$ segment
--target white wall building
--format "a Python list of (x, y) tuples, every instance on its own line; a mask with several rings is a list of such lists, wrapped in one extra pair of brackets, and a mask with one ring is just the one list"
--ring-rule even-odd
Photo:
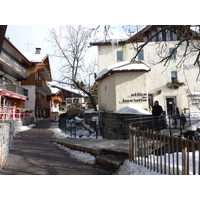
[[(134, 62), (132, 68), (130, 68), (131, 60), (137, 52), (136, 48), (153, 36), (157, 30), (161, 30), (159, 26), (148, 26), (127, 40), (118, 40), (118, 42), (106, 41), (91, 42), (91, 45), (98, 46), (98, 73), (97, 80), (99, 84), (98, 94), (99, 96), (99, 110), (116, 111), (123, 107), (133, 103), (137, 104), (148, 111), (150, 111), (154, 101), (158, 100), (160, 104), (166, 112), (169, 115), (173, 104), (176, 103), (181, 112), (189, 106), (187, 95), (191, 92), (196, 91), (200, 91), (200, 85), (197, 76), (199, 72), (199, 67), (194, 65), (197, 54), (194, 52), (189, 55), (183, 56), (186, 43), (183, 43), (180, 48), (177, 49), (169, 59), (169, 63), (165, 66), (163, 62), (159, 63), (160, 60), (168, 55), (174, 50), (175, 45), (179, 43), (179, 36), (177, 30), (166, 30), (160, 33), (148, 43), (138, 55), (135, 61), (140, 61), (140, 68), (138, 62)], [(166, 86), (167, 82), (171, 82), (176, 79), (185, 83), (185, 85), (176, 89), (171, 89)], [(184, 58), (184, 65), (177, 68), (178, 63)], [(193, 41), (193, 44), (198, 44), (200, 40), (198, 39)], [(190, 45), (187, 49), (193, 49)]]

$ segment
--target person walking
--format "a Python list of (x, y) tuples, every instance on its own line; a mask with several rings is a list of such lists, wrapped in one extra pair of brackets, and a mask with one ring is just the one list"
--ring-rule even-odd
[(160, 116), (163, 112), (163, 110), (162, 106), (160, 106), (158, 101), (156, 101), (155, 100), (154, 105), (152, 109), (152, 115), (154, 116), (156, 131), (159, 132), (160, 132)]
[(183, 112), (180, 117), (180, 120), (181, 128), (185, 129), (185, 125), (187, 121), (185, 116)]
[(174, 124), (174, 128), (177, 128), (177, 123), (178, 119), (180, 116), (179, 109), (176, 105), (174, 102), (172, 111), (171, 115), (172, 113), (172, 118), (174, 121), (173, 126)]

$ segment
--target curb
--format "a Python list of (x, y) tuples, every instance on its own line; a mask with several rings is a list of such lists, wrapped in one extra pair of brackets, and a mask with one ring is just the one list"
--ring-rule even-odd
[(109, 173), (107, 174), (113, 174), (116, 172), (126, 159), (130, 158), (129, 157), (128, 153), (120, 152), (122, 151), (103, 149), (103, 148), (101, 149), (93, 147), (80, 145), (81, 144), (75, 144), (59, 141), (55, 140), (51, 140), (51, 142), (55, 142), (56, 143), (67, 147), (71, 149), (77, 150), (89, 153), (95, 156), (96, 158), (96, 163), (98, 166), (97, 170), (102, 171), (100, 170), (105, 170)]

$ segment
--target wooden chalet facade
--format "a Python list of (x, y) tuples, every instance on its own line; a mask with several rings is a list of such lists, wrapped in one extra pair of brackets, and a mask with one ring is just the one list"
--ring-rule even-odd
[(30, 101), (28, 102), (27, 103), (27, 107), (28, 107), (33, 110), (35, 110), (35, 117), (36, 119), (41, 118), (46, 118), (50, 117), (50, 101), (51, 91), (49, 87), (47, 86), (47, 82), (53, 81), (52, 80), (50, 66), (49, 58), (48, 55), (40, 53), (41, 48), (36, 48), (36, 50), (35, 54), (31, 53), (26, 53), (24, 54), (32, 64), (31, 66), (27, 66), (26, 69), (28, 72), (28, 79), (23, 81), (22, 80), (22, 85), (30, 91), (31, 91), (29, 97)]
[(64, 100), (63, 100), (61, 105), (60, 106), (60, 110), (66, 111), (67, 110), (70, 108), (86, 108), (87, 104), (85, 96), (82, 94), (80, 90), (72, 89), (58, 86), (54, 85), (50, 86), (56, 88), (57, 88), (61, 90), (63, 95)]

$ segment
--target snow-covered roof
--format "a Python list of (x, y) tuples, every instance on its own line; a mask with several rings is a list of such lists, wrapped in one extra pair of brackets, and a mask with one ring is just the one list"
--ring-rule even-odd
[(96, 81), (98, 81), (98, 80), (103, 78), (109, 75), (109, 73), (117, 72), (122, 71), (120, 72), (127, 71), (148, 71), (151, 69), (148, 66), (141, 62), (137, 61), (138, 62), (122, 61), (124, 62), (117, 63), (113, 65), (109, 66), (105, 68), (101, 71), (99, 73), (96, 78)]
[(88, 96), (84, 94), (81, 90), (69, 88), (70, 87), (63, 87), (55, 85), (48, 84), (51, 85), (49, 86), (55, 88), (59, 88), (59, 89), (68, 91), (82, 96)]
[(147, 111), (143, 109), (143, 108), (136, 104), (131, 104), (122, 108), (117, 111), (113, 112), (115, 113), (126, 114), (131, 114), (146, 115), (150, 115), (152, 114)]
[(60, 89), (52, 87), (53, 88), (49, 88), (51, 89), (51, 94), (57, 94), (60, 90)]
[(38, 54), (27, 52), (29, 53), (23, 53), (24, 56), (31, 62), (38, 63), (43, 62), (48, 55), (46, 54)]

